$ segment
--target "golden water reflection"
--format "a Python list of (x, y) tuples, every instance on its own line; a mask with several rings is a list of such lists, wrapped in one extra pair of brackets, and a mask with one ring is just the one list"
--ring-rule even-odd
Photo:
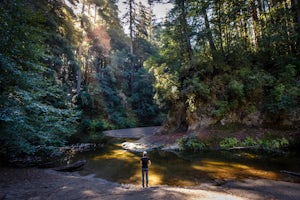
[[(187, 159), (186, 157), (180, 158), (172, 153), (162, 152), (156, 151), (158, 152), (150, 152), (149, 154), (152, 164), (149, 170), (149, 182), (150, 186), (159, 185), (192, 186), (205, 182), (222, 179), (228, 179), (241, 180), (247, 178), (260, 178), (278, 180), (286, 179), (279, 172), (281, 168), (286, 169), (291, 163), (295, 165), (299, 164), (299, 159), (290, 163), (281, 162), (277, 161), (272, 163), (259, 159), (254, 155), (246, 154), (243, 157), (223, 155), (219, 153), (212, 153), (197, 155), (197, 157), (192, 159)], [(106, 179), (110, 181), (128, 184), (141, 185), (141, 171), (139, 162), (140, 160), (141, 154), (137, 153), (132, 153), (122, 149), (119, 144), (115, 144), (98, 151), (92, 152), (86, 152), (79, 155), (76, 159), (88, 159), (88, 164), (81, 173), (83, 175), (95, 174), (97, 177)]]
[(202, 162), (192, 165), (193, 169), (197, 170), (210, 174), (211, 177), (215, 179), (239, 179), (255, 177), (257, 178), (274, 179), (274, 180), (279, 178), (277, 173), (271, 171), (260, 169), (246, 165), (237, 163), (229, 163), (217, 161), (205, 160), (200, 161)]

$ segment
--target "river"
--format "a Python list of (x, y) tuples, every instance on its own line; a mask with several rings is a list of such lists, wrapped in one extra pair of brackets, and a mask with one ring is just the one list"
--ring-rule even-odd
[[(159, 151), (153, 151), (148, 153), (152, 163), (149, 172), (149, 179), (150, 185), (192, 186), (207, 182), (212, 182), (221, 183), (230, 180), (257, 179), (263, 179), (280, 180), (294, 182), (300, 182), (300, 179), (289, 175), (280, 173), (281, 170), (295, 171), (299, 173), (300, 159), (299, 153), (289, 153), (280, 155), (270, 154), (261, 155), (243, 151), (236, 151), (232, 152), (224, 151), (211, 151), (195, 154), (188, 154), (179, 156), (171, 152)], [(139, 163), (141, 153), (133, 153), (123, 149), (120, 142), (115, 142), (107, 145), (99, 150), (79, 153), (71, 160), (85, 159), (89, 162), (80, 173), (82, 175), (91, 175), (111, 181), (126, 184), (130, 184), (139, 185), (141, 181), (141, 175)]]

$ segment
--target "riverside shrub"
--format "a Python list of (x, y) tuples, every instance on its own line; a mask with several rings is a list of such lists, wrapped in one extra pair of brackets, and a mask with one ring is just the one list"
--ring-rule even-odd
[(207, 150), (207, 145), (203, 142), (202, 142), (195, 136), (191, 136), (189, 137), (184, 137), (180, 139), (179, 139), (178, 143), (179, 143), (180, 150), (183, 151), (190, 152), (194, 152), (194, 153), (202, 151)]

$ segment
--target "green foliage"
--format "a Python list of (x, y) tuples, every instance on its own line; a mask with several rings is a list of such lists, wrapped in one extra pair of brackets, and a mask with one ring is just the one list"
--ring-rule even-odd
[[(126, 128), (135, 126), (135, 123), (133, 119), (128, 117), (128, 113), (126, 113), (126, 102), (129, 100), (123, 99), (122, 99), (118, 90), (116, 78), (117, 74), (114, 74), (114, 68), (112, 67), (106, 67), (108, 68), (102, 70), (102, 75), (104, 76), (99, 76), (97, 77), (99, 81), (100, 85), (95, 87), (97, 87), (102, 86), (99, 88), (99, 93), (103, 98), (103, 106), (104, 106), (103, 110), (105, 115), (103, 117), (107, 119), (113, 126), (112, 128)], [(126, 96), (123, 97), (126, 98)]]
[(43, 9), (46, 7), (35, 7), (34, 10), (30, 3), (16, 0), (4, 1), (0, 3), (0, 41), (1, 45), (0, 52), (1, 92), (0, 97), (0, 122), (1, 126), (0, 149), (1, 157), (9, 158), (29, 154), (35, 154), (40, 146), (48, 147), (65, 145), (66, 141), (77, 129), (77, 122), (80, 112), (75, 109), (71, 101), (70, 95), (66, 93), (58, 82), (53, 69), (44, 61), (47, 53), (44, 37), (47, 31), (44, 23), (46, 20), (41, 13), (39, 9)]
[[(294, 14), (290, 9), (294, 4), (279, 2), (263, 10), (264, 15), (257, 16), (255, 10), (261, 9), (259, 4), (249, 6), (249, 1), (234, 3), (228, 0), (222, 1), (210, 1), (202, 2), (194, 0), (183, 3), (175, 0), (173, 8), (164, 24), (164, 28), (157, 33), (157, 41), (159, 52), (146, 62), (147, 68), (155, 77), (155, 97), (159, 104), (175, 110), (178, 101), (187, 104), (186, 111), (183, 115), (188, 115), (192, 111), (203, 116), (203, 110), (209, 110), (213, 109), (212, 113), (216, 121), (233, 116), (239, 116), (234, 119), (238, 124), (254, 112), (260, 115), (259, 117), (263, 122), (281, 125), (285, 122), (289, 122), (293, 128), (297, 127), (300, 103), (299, 94), (299, 68), (300, 64), (299, 55), (299, 47), (293, 41), (300, 37), (298, 32), (293, 28), (295, 25)], [(240, 22), (249, 20), (249, 13), (257, 18), (251, 22), (245, 24), (245, 28), (240, 28)], [(195, 123), (195, 118), (183, 123)], [(248, 35), (249, 30), (256, 34)], [(190, 47), (188, 42), (193, 43)], [(284, 20), (289, 21), (287, 25)], [(176, 111), (172, 109), (171, 113)]]
[(92, 120), (87, 118), (82, 118), (81, 121), (78, 132), (80, 133), (78, 134), (85, 133), (102, 133), (103, 130), (108, 129), (110, 128), (108, 124), (106, 122), (99, 118), (93, 119)]
[(240, 98), (244, 96), (244, 87), (243, 83), (239, 82), (235, 80), (231, 80), (233, 81), (230, 81), (228, 87), (230, 95), (235, 98)]
[(69, 137), (68, 140), (69, 143), (99, 143), (102, 141), (103, 137), (103, 133), (102, 133), (104, 129), (108, 129), (107, 124), (101, 119), (89, 119), (84, 117), (86, 116), (81, 116), (81, 122), (79, 125), (77, 132)]
[(180, 139), (177, 141), (179, 145), (181, 151), (192, 152), (197, 153), (195, 152), (200, 152), (206, 150), (207, 150), (207, 145), (199, 140), (196, 136), (191, 136), (189, 137), (184, 137)]
[(212, 112), (215, 116), (220, 117), (225, 116), (229, 110), (229, 106), (227, 101), (216, 101), (216, 107)]
[(135, 79), (136, 80), (133, 86), (133, 93), (129, 99), (130, 104), (131, 103), (133, 111), (135, 115), (138, 120), (137, 125), (140, 126), (158, 125), (162, 122), (159, 121), (159, 112), (158, 107), (155, 103), (153, 99), (154, 93), (153, 88), (151, 82), (152, 82), (151, 75), (147, 73), (143, 67), (136, 72)]
[(273, 139), (258, 139), (258, 141), (257, 142), (260, 147), (261, 148), (268, 151), (273, 151), (278, 149), (282, 149), (288, 147), (289, 145), (289, 141), (285, 138), (277, 138)]
[(93, 120), (90, 125), (90, 131), (93, 132), (102, 132), (104, 129), (104, 123), (101, 119), (99, 120)]
[(203, 81), (200, 81), (198, 77), (192, 77), (191, 79), (185, 80), (185, 84), (186, 90), (188, 93), (195, 94), (199, 95), (204, 101), (210, 99), (210, 89), (208, 85)]
[[(40, 73), (32, 73), (26, 77), (28, 81), (23, 80), (22, 85), (7, 86), (5, 91), (0, 95), (1, 102), (1, 117), (0, 122), (3, 128), (1, 132), (1, 143), (3, 143), (1, 150), (1, 154), (19, 154), (26, 153), (31, 154), (35, 152), (37, 146), (43, 145), (48, 146), (61, 146), (66, 142), (66, 138), (75, 132), (79, 112), (70, 108), (66, 105), (57, 104), (57, 101), (64, 102), (63, 101), (60, 96), (61, 91), (55, 85), (57, 93), (52, 93), (52, 97), (47, 96), (47, 91), (44, 90), (45, 82)], [(38, 88), (37, 82), (42, 83)], [(8, 63), (2, 62), (1, 64), (5, 65)], [(24, 72), (21, 74), (25, 75), (28, 74)], [(52, 101), (53, 97), (56, 101)], [(36, 88), (33, 90), (29, 88)]]
[(77, 97), (77, 105), (81, 107), (82, 109), (87, 110), (90, 112), (93, 112), (93, 100), (91, 94), (90, 94), (86, 91), (82, 91)]
[(248, 137), (245, 138), (244, 141), (241, 142), (241, 146), (246, 147), (256, 146), (257, 144), (257, 142), (252, 138), (248, 136)]
[(269, 152), (278, 151), (276, 150), (287, 148), (290, 144), (290, 142), (284, 137), (279, 138), (281, 137), (274, 138), (274, 136), (271, 138), (263, 137), (265, 138), (254, 139), (248, 136), (244, 140), (240, 141), (237, 138), (233, 137), (228, 137), (221, 140), (219, 144), (222, 150), (223, 149), (227, 149), (237, 147), (250, 147), (254, 149), (263, 150)]
[(2, 2), (0, 8), (0, 34), (1, 52), (4, 56), (8, 56), (21, 62), (37, 60), (42, 55), (43, 49), (43, 43), (40, 42), (43, 40), (41, 33), (42, 31), (40, 24), (45, 20), (39, 13), (34, 12), (31, 8), (27, 6), (26, 2), (15, 0), (9, 1), (11, 2), (6, 1)]
[(268, 98), (268, 102), (266, 105), (266, 107), (270, 113), (274, 114), (278, 116), (279, 112), (281, 115), (283, 112), (286, 113), (293, 110), (299, 103), (296, 101), (299, 99), (300, 95), (300, 91), (299, 87), (297, 87), (285, 84), (280, 83), (277, 85), (272, 89)]
[(220, 144), (219, 144), (222, 149), (226, 149), (231, 148), (238, 146), (239, 141), (235, 138), (233, 137), (227, 137), (220, 141)]

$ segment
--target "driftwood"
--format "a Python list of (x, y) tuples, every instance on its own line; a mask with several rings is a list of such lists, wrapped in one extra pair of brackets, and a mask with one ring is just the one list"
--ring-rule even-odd
[(251, 149), (252, 150), (257, 148), (254, 146), (249, 146), (247, 147), (235, 147), (227, 149), (225, 150), (247, 150)]
[(53, 169), (57, 171), (67, 172), (71, 172), (81, 170), (83, 167), (87, 162), (86, 160), (80, 160), (76, 162), (69, 165), (64, 166)]
[(284, 173), (296, 176), (300, 177), (300, 173), (292, 172), (290, 171), (282, 170), (279, 172)]

